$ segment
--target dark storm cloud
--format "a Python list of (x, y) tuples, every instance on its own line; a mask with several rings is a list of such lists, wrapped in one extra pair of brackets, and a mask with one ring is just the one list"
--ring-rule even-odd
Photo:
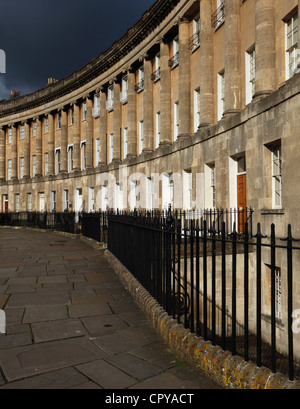
[(111, 1), (95, 0), (0, 0), (0, 49), (4, 50), (6, 55), (6, 74), (0, 74), (0, 98), (8, 98), (10, 89), (15, 89), (20, 91), (24, 94), (32, 92), (46, 85), (48, 77), (59, 79), (63, 78), (80, 68), (107, 48), (127, 31), (156, 0), (115, 0)]

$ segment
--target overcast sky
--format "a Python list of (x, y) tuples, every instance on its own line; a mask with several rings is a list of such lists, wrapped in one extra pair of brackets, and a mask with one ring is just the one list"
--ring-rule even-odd
[(0, 0), (0, 50), (4, 50), (6, 57), (6, 74), (0, 73), (0, 99), (9, 98), (11, 89), (21, 91), (22, 95), (32, 92), (46, 86), (48, 78), (52, 77), (59, 80), (79, 69), (110, 46), (113, 42), (121, 37), (133, 25), (137, 22), (144, 12), (153, 4), (156, 0)]

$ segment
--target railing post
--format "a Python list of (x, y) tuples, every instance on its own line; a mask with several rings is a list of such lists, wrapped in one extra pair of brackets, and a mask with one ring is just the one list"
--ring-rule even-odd
[(246, 221), (245, 226), (244, 249), (244, 357), (245, 361), (249, 361), (249, 336), (248, 332), (249, 330), (249, 241), (248, 224)]
[(275, 374), (276, 370), (276, 310), (275, 305), (276, 301), (275, 286), (275, 249), (276, 251), (275, 244), (275, 227), (273, 223), (271, 226), (271, 362), (272, 370)]

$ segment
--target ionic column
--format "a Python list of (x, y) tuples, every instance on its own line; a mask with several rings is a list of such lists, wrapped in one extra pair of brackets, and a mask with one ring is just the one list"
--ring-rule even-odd
[(254, 98), (270, 94), (275, 90), (275, 8), (275, 2), (272, 0), (256, 0), (255, 7), (255, 93)]
[(0, 129), (0, 181), (6, 180), (5, 179), (5, 130), (2, 126)]
[(224, 115), (234, 113), (240, 111), (241, 107), (241, 75), (240, 52), (241, 48), (240, 43), (240, 0), (226, 0), (225, 5), (226, 20), (225, 23), (225, 68), (225, 106)]
[(93, 166), (93, 126), (92, 107), (93, 103), (92, 96), (91, 94), (87, 96), (86, 101), (87, 106), (86, 121), (86, 168), (92, 168)]
[(48, 174), (52, 176), (55, 172), (54, 171), (54, 114), (50, 112), (48, 115)]
[(100, 152), (99, 165), (106, 165), (107, 163), (107, 125), (106, 104), (106, 95), (105, 88), (101, 86), (100, 93), (100, 122), (99, 127), (100, 125)]
[(168, 145), (172, 143), (171, 134), (171, 92), (170, 69), (168, 64), (169, 60), (169, 45), (162, 40), (160, 43), (160, 65), (161, 70), (160, 83), (161, 87), (160, 94), (160, 123), (161, 127), (160, 132), (160, 145)]
[(80, 158), (80, 103), (81, 102), (77, 101), (73, 104), (74, 113), (73, 132), (73, 171), (77, 171), (81, 169)]
[(212, 8), (211, 4), (211, 0), (200, 0), (200, 51), (200, 127), (210, 125), (214, 123), (214, 97), (213, 74), (213, 39), (211, 23)]
[(114, 134), (113, 140), (114, 144), (113, 145), (113, 156), (112, 161), (115, 162), (120, 162), (121, 158), (120, 153), (120, 136), (121, 120), (120, 97), (120, 83), (119, 81), (116, 77), (114, 80), (114, 102), (113, 123), (113, 136)]
[(137, 130), (136, 107), (136, 102), (135, 79), (135, 72), (131, 69), (129, 69), (128, 74), (128, 96), (127, 113), (128, 117), (127, 120), (128, 130), (127, 153), (127, 158), (136, 157), (137, 155)]
[(36, 134), (36, 176), (42, 176), (42, 121), (41, 117), (37, 117), (39, 118), (36, 118), (37, 127)]
[(17, 124), (12, 124), (11, 127), (12, 131), (12, 135), (11, 140), (12, 141), (11, 146), (11, 158), (12, 164), (11, 175), (11, 179), (17, 179)]
[(144, 113), (143, 117), (144, 123), (144, 133), (143, 152), (147, 152), (152, 151), (154, 147), (153, 132), (154, 132), (153, 127), (153, 92), (151, 76), (152, 74), (152, 61), (146, 56), (144, 60)]
[(29, 123), (30, 122), (26, 121), (24, 123), (25, 130), (24, 147), (24, 178), (29, 178), (30, 176), (30, 132), (30, 128)]
[(189, 21), (185, 18), (181, 18), (178, 23), (179, 29), (179, 77), (178, 81), (179, 89), (178, 87), (179, 103), (179, 128), (178, 137), (182, 137), (189, 136), (190, 134), (191, 111), (190, 107), (191, 103), (190, 98), (190, 53), (188, 45), (189, 43)]
[(67, 148), (68, 134), (67, 113), (67, 108), (65, 107), (61, 109), (61, 157), (60, 172), (63, 173), (67, 173)]

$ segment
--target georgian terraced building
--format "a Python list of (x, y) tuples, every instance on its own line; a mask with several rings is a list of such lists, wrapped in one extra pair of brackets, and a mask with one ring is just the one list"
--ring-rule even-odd
[(0, 177), (1, 211), (96, 211), (109, 208), (166, 208), (170, 203), (175, 208), (253, 208), (255, 220), (269, 225), (272, 221), (279, 227), (300, 219), (299, 204), (300, 151), (299, 146), (300, 118), (300, 77), (297, 73), (298, 27), (298, 0), (156, 0), (152, 6), (125, 35), (85, 66), (62, 80), (49, 79), (46, 87), (24, 96), (12, 92), (11, 98), (0, 103)]

